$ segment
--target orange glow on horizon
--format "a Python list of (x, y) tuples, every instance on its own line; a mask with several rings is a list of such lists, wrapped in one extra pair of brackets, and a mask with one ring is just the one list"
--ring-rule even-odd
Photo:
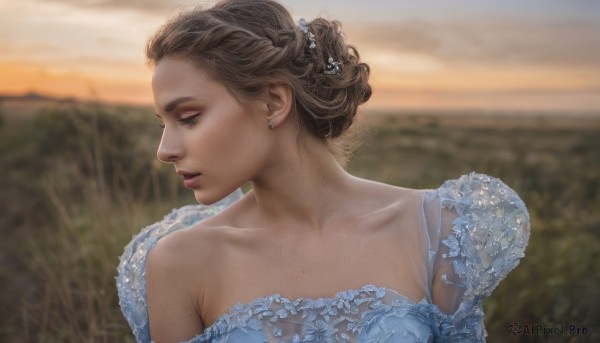
[[(393, 63), (394, 60), (373, 58), (376, 63), (372, 63), (371, 83), (374, 89), (373, 96), (366, 108), (423, 108), (446, 109), (475, 108), (563, 110), (572, 108), (587, 111), (598, 111), (600, 107), (600, 95), (586, 89), (599, 89), (600, 85), (594, 83), (600, 76), (590, 77), (589, 71), (580, 71), (572, 69), (517, 67), (498, 69), (489, 69), (470, 67), (455, 68), (450, 69), (442, 65), (435, 66), (435, 70), (416, 69), (413, 73), (391, 69), (386, 63)], [(0, 84), (0, 94), (22, 94), (33, 91), (45, 95), (61, 98), (94, 99), (114, 103), (127, 103), (141, 105), (152, 105), (152, 96), (150, 86), (151, 72), (140, 60), (140, 68), (126, 75), (124, 67), (115, 67), (115, 74), (106, 74), (89, 72), (85, 75), (72, 72), (64, 72), (42, 67), (13, 63), (0, 63), (0, 73), (5, 81)], [(419, 61), (415, 59), (413, 63), (417, 65)], [(430, 62), (426, 60), (422, 65)]]
[(19, 95), (30, 92), (34, 92), (49, 96), (60, 98), (70, 97), (84, 100), (91, 99), (97, 99), (108, 102), (142, 104), (152, 104), (152, 98), (150, 90), (150, 72), (135, 79), (120, 80), (119, 75), (106, 75), (92, 78), (74, 73), (53, 72), (45, 68), (0, 62), (0, 73), (3, 79), (9, 81), (0, 83), (0, 94)]
[[(431, 108), (455, 110), (464, 108), (499, 109), (536, 109), (564, 111), (591, 111), (600, 115), (600, 71), (597, 67), (600, 55), (596, 42), (600, 31), (600, 23), (590, 19), (600, 7), (556, 1), (534, 13), (523, 11), (527, 6), (516, 0), (505, 2), (493, 2), (477, 5), (469, 1), (447, 7), (436, 4), (441, 13), (431, 13), (432, 1), (380, 2), (381, 6), (358, 2), (330, 3), (333, 18), (345, 23), (344, 30), (348, 42), (359, 47), (361, 59), (370, 65), (374, 93), (366, 108)], [(177, 13), (177, 7), (195, 4), (195, 0), (160, 1), (149, 3), (134, 1), (57, 1), (28, 0), (0, 2), (0, 19), (6, 34), (0, 42), (0, 94), (16, 95), (31, 92), (61, 98), (91, 99), (115, 103), (152, 105), (151, 72), (144, 62), (144, 42), (164, 21), (166, 16)], [(281, 0), (294, 16), (320, 16), (323, 4), (317, 1), (297, 2)]]

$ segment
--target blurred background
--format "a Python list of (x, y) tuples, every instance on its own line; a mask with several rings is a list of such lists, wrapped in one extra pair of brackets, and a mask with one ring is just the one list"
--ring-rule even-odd
[[(501, 178), (521, 195), (531, 212), (532, 234), (525, 258), (484, 304), (489, 342), (600, 342), (600, 91), (600, 2), (593, 0), (515, 0), (493, 1), (459, 0), (285, 1), (295, 19), (321, 16), (341, 21), (349, 43), (358, 47), (362, 59), (371, 65), (374, 95), (361, 114), (364, 141), (346, 167), (355, 175), (405, 187), (432, 188), (472, 170)], [(151, 71), (144, 62), (143, 49), (146, 39), (172, 13), (201, 2), (180, 0), (0, 0), (0, 235), (0, 342), (133, 342), (130, 331), (119, 310), (114, 280), (118, 257), (133, 234), (167, 214), (172, 208), (195, 202), (193, 196), (184, 189), (170, 168), (154, 158), (161, 132), (153, 112), (150, 85)], [(587, 335), (508, 334), (512, 323), (585, 328)]]

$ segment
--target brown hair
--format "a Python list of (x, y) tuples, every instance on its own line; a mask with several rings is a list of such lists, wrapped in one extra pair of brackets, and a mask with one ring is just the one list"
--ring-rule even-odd
[[(155, 63), (165, 56), (176, 55), (188, 57), (210, 70), (235, 94), (248, 98), (254, 98), (263, 94), (265, 87), (274, 82), (286, 82), (291, 86), (294, 98), (294, 109), (310, 132), (323, 139), (336, 138), (342, 135), (352, 124), (359, 105), (367, 101), (372, 93), (368, 80), (370, 70), (368, 65), (360, 62), (359, 54), (354, 47), (346, 45), (342, 36), (340, 22), (319, 18), (308, 23), (308, 29), (315, 35), (316, 47), (310, 48), (310, 40), (294, 21), (287, 10), (277, 2), (269, 0), (223, 0), (210, 9), (197, 8), (183, 12), (167, 21), (149, 40), (146, 49), (146, 56), (150, 63)], [(329, 57), (341, 64), (341, 75), (329, 75), (324, 73)]]

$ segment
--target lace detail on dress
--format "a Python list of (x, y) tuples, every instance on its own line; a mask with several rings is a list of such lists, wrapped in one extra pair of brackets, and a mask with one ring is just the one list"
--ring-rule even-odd
[(372, 285), (366, 285), (357, 290), (339, 291), (335, 297), (315, 299), (303, 298), (292, 300), (277, 294), (264, 298), (260, 298), (248, 304), (237, 304), (230, 308), (229, 313), (219, 318), (202, 334), (189, 342), (196, 343), (219, 342), (239, 342), (231, 339), (238, 331), (249, 335), (252, 330), (263, 334), (262, 342), (297, 343), (306, 343), (359, 342), (364, 343), (387, 342), (428, 342), (432, 338), (431, 329), (431, 322), (441, 322), (446, 315), (424, 299), (417, 303), (392, 290)]
[[(480, 302), (492, 293), (501, 280), (505, 278), (510, 271), (516, 267), (523, 256), (530, 235), (529, 216), (525, 205), (514, 191), (498, 179), (482, 174), (471, 173), (456, 180), (447, 181), (438, 190), (442, 207), (455, 210), (458, 217), (452, 222), (451, 233), (440, 243), (448, 250), (437, 258), (451, 263), (455, 276), (443, 274), (440, 279), (449, 286), (463, 289), (462, 300), (457, 310), (453, 315), (456, 327), (468, 328), (474, 326), (483, 326), (483, 313)], [(474, 335), (479, 339), (484, 339), (484, 335)]]
[(455, 273), (465, 282), (461, 285), (466, 286), (465, 298), (470, 299), (488, 296), (503, 278), (516, 267), (523, 256), (529, 237), (529, 216), (525, 205), (515, 192), (501, 181), (486, 175), (472, 173), (457, 180), (447, 181), (439, 190), (442, 206), (456, 210), (458, 216), (453, 223), (452, 233), (442, 243), (449, 248), (449, 253), (442, 258), (456, 258), (453, 262)]

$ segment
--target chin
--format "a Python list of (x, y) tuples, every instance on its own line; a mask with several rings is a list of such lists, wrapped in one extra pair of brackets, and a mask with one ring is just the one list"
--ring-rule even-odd
[(208, 206), (212, 205), (222, 199), (223, 198), (213, 197), (215, 196), (210, 196), (203, 190), (194, 190), (194, 195), (197, 202), (198, 203), (202, 205)]
[(231, 191), (224, 190), (220, 190), (208, 191), (205, 189), (194, 189), (194, 196), (197, 202), (202, 205), (209, 206), (214, 204), (218, 202), (226, 197), (234, 191), (235, 189)]

